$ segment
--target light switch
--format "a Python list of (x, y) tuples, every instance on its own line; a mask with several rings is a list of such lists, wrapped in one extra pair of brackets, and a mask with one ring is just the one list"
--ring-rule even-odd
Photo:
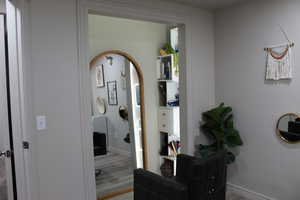
[(46, 128), (46, 116), (36, 116), (36, 122), (37, 130), (45, 130)]

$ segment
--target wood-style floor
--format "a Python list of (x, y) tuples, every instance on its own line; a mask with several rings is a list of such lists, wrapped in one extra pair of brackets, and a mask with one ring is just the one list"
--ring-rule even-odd
[(96, 184), (97, 196), (100, 197), (106, 194), (113, 192), (133, 186), (133, 163), (131, 157), (129, 156), (114, 152), (110, 152), (108, 155), (96, 157), (95, 160), (95, 169), (99, 169), (103, 172), (96, 177)]
[[(96, 177), (97, 191), (97, 196), (99, 197), (106, 194), (113, 192), (117, 190), (128, 188), (133, 186), (133, 166), (131, 157), (114, 152), (110, 152), (108, 155), (95, 158), (95, 163), (96, 169), (102, 169), (102, 174)], [(228, 191), (226, 196), (226, 200), (252, 200), (239, 195), (232, 191)], [(109, 200), (133, 200), (133, 191), (125, 194), (110, 198)]]
[[(249, 199), (244, 197), (233, 192), (227, 192), (226, 199), (227, 200), (251, 200)], [(110, 200), (133, 200), (133, 192), (132, 192), (122, 195), (109, 199)]]

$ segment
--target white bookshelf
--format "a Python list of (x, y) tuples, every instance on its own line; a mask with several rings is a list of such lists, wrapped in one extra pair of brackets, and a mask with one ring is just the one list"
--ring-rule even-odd
[[(173, 162), (173, 167), (174, 177), (176, 174), (176, 166), (177, 160), (173, 150), (167, 145), (172, 141), (180, 141), (180, 105), (175, 103), (179, 94), (179, 73), (175, 71), (175, 67), (173, 65), (173, 55), (168, 55), (164, 56), (158, 56), (157, 61), (157, 78), (159, 94), (158, 120), (158, 129), (160, 133), (161, 149), (160, 156), (162, 165), (165, 159)], [(177, 153), (181, 153), (179, 148)], [(166, 70), (168, 72), (165, 74)]]

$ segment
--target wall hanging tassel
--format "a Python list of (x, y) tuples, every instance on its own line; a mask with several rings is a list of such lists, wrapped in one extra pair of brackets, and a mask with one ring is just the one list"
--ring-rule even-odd
[(292, 58), (292, 48), (295, 44), (288, 44), (284, 46), (279, 46), (265, 49), (267, 53), (267, 57), (266, 76), (266, 80), (274, 80), (291, 79), (292, 77), (292, 69), (293, 65)]
[(292, 79), (292, 73), (293, 61), (292, 48), (295, 44), (290, 41), (286, 32), (280, 24), (279, 26), (280, 30), (284, 36), (288, 43), (283, 45), (279, 45), (263, 49), (267, 52), (267, 54), (266, 79), (267, 80), (275, 80), (288, 79)]

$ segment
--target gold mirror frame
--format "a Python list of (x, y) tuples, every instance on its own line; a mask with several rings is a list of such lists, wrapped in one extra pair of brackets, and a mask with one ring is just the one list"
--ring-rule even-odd
[(300, 115), (295, 113), (287, 113), (283, 115), (278, 119), (276, 126), (276, 132), (279, 138), (285, 142), (289, 144), (296, 144), (300, 143), (300, 139), (299, 141), (290, 141), (283, 137), (280, 132), (279, 128), (279, 124), (280, 122), (284, 117), (292, 115), (298, 117), (296, 118), (300, 118)]
[[(109, 50), (101, 53), (93, 58), (90, 63), (90, 68), (96, 66), (97, 61), (102, 58), (109, 54), (116, 54), (122, 56), (123, 56), (133, 63), (134, 66), (138, 76), (140, 87), (140, 99), (141, 103), (140, 107), (141, 115), (142, 142), (143, 150), (143, 165), (144, 169), (148, 169), (147, 144), (146, 131), (145, 110), (145, 105), (144, 100), (145, 102), (144, 93), (144, 80), (141, 68), (137, 61), (131, 56), (125, 52), (118, 50)], [(129, 187), (122, 190), (120, 190), (110, 193), (107, 194), (97, 198), (97, 200), (103, 200), (107, 199), (127, 193), (133, 191), (133, 187)]]

